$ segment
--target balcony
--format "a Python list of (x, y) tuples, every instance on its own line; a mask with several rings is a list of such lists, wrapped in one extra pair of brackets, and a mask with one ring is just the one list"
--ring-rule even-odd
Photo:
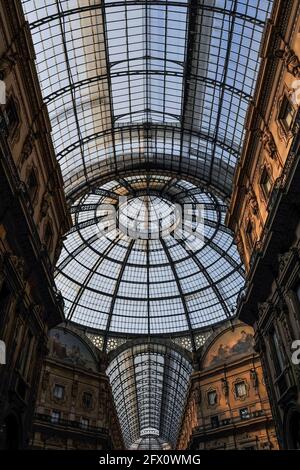
[(220, 417), (218, 422), (210, 423), (206, 425), (197, 427), (193, 430), (193, 434), (205, 434), (206, 432), (215, 431), (222, 429), (222, 432), (227, 426), (230, 430), (234, 426), (265, 416), (265, 410), (258, 410), (253, 412), (250, 412), (242, 417), (240, 416), (236, 416), (232, 418), (222, 418)]
[(93, 434), (97, 436), (102, 435), (108, 436), (108, 429), (102, 427), (98, 427), (86, 425), (79, 421), (68, 420), (59, 418), (54, 420), (51, 415), (45, 414), (35, 414), (34, 423), (35, 427), (42, 426), (53, 430), (53, 428), (60, 429), (64, 431), (72, 431), (76, 432)]

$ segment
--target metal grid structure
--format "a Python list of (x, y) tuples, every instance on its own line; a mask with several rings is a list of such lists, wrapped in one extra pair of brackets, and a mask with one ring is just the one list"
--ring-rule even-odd
[(155, 447), (163, 442), (175, 446), (183, 410), (190, 376), (192, 369), (190, 359), (183, 351), (162, 343), (149, 342), (134, 344), (120, 352), (112, 359), (107, 372), (110, 379), (125, 443), (128, 448), (137, 446), (141, 444), (141, 439), (145, 441), (152, 437), (149, 441)]
[(197, 176), (204, 184), (228, 196), (231, 190), (232, 178), (243, 140), (243, 127), (246, 111), (253, 92), (259, 64), (259, 48), (266, 18), (270, 12), (272, 0), (103, 0), (23, 0), (22, 4), (31, 27), (36, 53), (36, 62), (44, 98), (47, 103), (53, 130), (52, 134), (58, 160), (62, 168), (67, 196), (71, 197), (107, 176), (134, 169), (160, 168), (181, 174)]
[[(115, 357), (109, 369), (124, 434), (128, 447), (163, 446), (163, 442), (174, 444), (190, 369), (183, 354), (149, 341), (150, 335), (173, 336), (175, 341), (193, 351), (204, 343), (207, 326), (231, 316), (238, 290), (242, 285), (242, 269), (231, 235), (224, 225), (225, 204), (231, 192), (232, 180), (243, 142), (243, 128), (247, 109), (253, 94), (259, 65), (259, 49), (265, 24), (272, 6), (271, 0), (21, 0), (31, 28), (36, 54), (36, 63), (43, 95), (49, 111), (54, 146), (64, 179), (66, 195), (72, 206), (74, 226), (67, 237), (57, 271), (57, 282), (65, 298), (68, 317), (82, 324), (101, 349), (110, 350), (122, 348), (122, 342), (132, 335), (145, 336), (143, 345), (135, 346)], [(167, 239), (151, 240), (100, 240), (96, 233), (100, 217), (99, 204), (104, 201), (117, 206), (116, 194), (128, 194), (131, 201), (131, 220), (141, 216), (143, 202), (168, 214), (174, 200), (200, 200), (205, 203), (205, 236), (203, 248), (191, 254), (178, 240)], [(176, 417), (170, 423), (164, 409)]]
[[(193, 184), (177, 178), (146, 174), (112, 181), (78, 198), (73, 205), (72, 212), (74, 225), (65, 242), (57, 268), (56, 285), (64, 294), (66, 315), (69, 320), (102, 332), (105, 337), (105, 346), (110, 335), (168, 335), (188, 332), (195, 350), (194, 333), (200, 329), (229, 318), (233, 315), (237, 296), (244, 283), (242, 265), (231, 233), (224, 224), (226, 207), (220, 198)], [(202, 209), (203, 236), (195, 247), (190, 245), (189, 240), (183, 237), (176, 239), (173, 232), (163, 237), (158, 236), (154, 222), (158, 223), (161, 231), (176, 226), (175, 208), (180, 207), (196, 207), (198, 204)], [(112, 224), (117, 210), (119, 210), (119, 225), (128, 228), (135, 222), (139, 227), (138, 239), (134, 239), (123, 230), (117, 238), (113, 233), (99, 234), (99, 226), (104, 217), (108, 225)], [(127, 196), (126, 212), (119, 204), (120, 196)], [(193, 220), (187, 220), (191, 225)]]

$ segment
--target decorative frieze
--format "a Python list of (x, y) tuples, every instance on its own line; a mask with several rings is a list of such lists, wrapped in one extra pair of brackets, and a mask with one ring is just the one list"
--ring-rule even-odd
[(300, 78), (300, 62), (298, 57), (290, 46), (289, 44), (285, 44), (284, 48), (275, 51), (275, 55), (280, 58), (281, 58), (283, 62), (289, 73), (293, 75), (296, 78)]

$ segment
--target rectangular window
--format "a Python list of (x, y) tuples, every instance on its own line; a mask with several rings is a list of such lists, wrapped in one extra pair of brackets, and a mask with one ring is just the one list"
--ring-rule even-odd
[(17, 111), (16, 105), (13, 98), (10, 98), (8, 101), (4, 111), (5, 121), (7, 129), (9, 134), (13, 134), (19, 122), (19, 119)]
[(216, 390), (213, 390), (208, 392), (208, 401), (209, 405), (215, 405), (217, 402), (217, 395)]
[(290, 128), (292, 124), (294, 117), (295, 113), (295, 109), (286, 95), (284, 95), (281, 105), (280, 111), (279, 114), (279, 119), (281, 122), (287, 132)]
[(55, 424), (59, 423), (61, 416), (61, 415), (60, 411), (53, 410), (51, 413), (51, 423)]
[(89, 409), (92, 407), (92, 394), (88, 392), (84, 392), (83, 395), (82, 400), (84, 408)]
[(212, 416), (211, 419), (211, 425), (214, 429), (215, 428), (219, 427), (219, 417), (217, 416)]
[(240, 418), (244, 420), (245, 419), (249, 419), (250, 417), (249, 411), (248, 408), (244, 407), (246, 408), (241, 408), (240, 411)]
[(83, 429), (87, 430), (89, 425), (89, 420), (85, 418), (81, 418), (80, 421), (80, 427)]
[(237, 397), (245, 397), (247, 395), (247, 391), (245, 382), (242, 381), (240, 382), (235, 383), (235, 393)]
[(268, 199), (270, 195), (272, 188), (272, 181), (270, 177), (270, 175), (266, 168), (264, 168), (260, 179), (260, 183), (265, 199)]
[(64, 398), (64, 394), (65, 390), (64, 386), (63, 386), (56, 384), (55, 383), (54, 391), (53, 396), (54, 394), (54, 397), (58, 399), (62, 399)]
[(27, 186), (29, 197), (32, 203), (33, 202), (37, 193), (38, 185), (38, 183), (35, 170), (32, 168), (28, 177), (27, 184)]

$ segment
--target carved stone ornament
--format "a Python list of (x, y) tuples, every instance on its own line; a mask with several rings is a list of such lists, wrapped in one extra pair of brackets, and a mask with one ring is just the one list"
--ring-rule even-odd
[(47, 192), (45, 192), (42, 198), (41, 206), (40, 211), (40, 220), (41, 220), (47, 215), (50, 204), (51, 195)]
[(258, 306), (259, 316), (264, 316), (267, 311), (270, 307), (270, 302), (262, 302), (264, 303), (259, 303)]
[(201, 390), (199, 384), (197, 384), (194, 389), (193, 391), (193, 395), (196, 403), (199, 404), (201, 404), (202, 399)]
[(35, 142), (36, 136), (32, 129), (27, 135), (24, 142), (21, 153), (20, 161), (20, 165), (23, 165), (26, 160), (28, 159), (31, 154), (33, 150), (34, 140)]
[(251, 208), (251, 213), (252, 211), (253, 215), (257, 215), (259, 211), (259, 207), (255, 193), (252, 187), (248, 189), (248, 194), (247, 196), (250, 208)]
[(9, 74), (17, 62), (19, 58), (19, 55), (15, 52), (10, 51), (0, 58), (0, 79), (2, 80), (9, 75)]
[(225, 397), (228, 397), (229, 393), (229, 387), (227, 379), (223, 378), (222, 379), (222, 391)]
[(258, 379), (258, 375), (255, 369), (251, 369), (250, 372), (250, 376), (252, 385), (256, 390), (258, 387), (259, 382)]
[(24, 260), (20, 257), (13, 255), (11, 255), (10, 258), (14, 267), (22, 281), (26, 280), (25, 279), (25, 264)]
[(291, 74), (296, 78), (300, 78), (300, 62), (298, 57), (288, 44), (286, 44), (284, 48), (279, 50), (275, 51), (275, 55), (280, 58), (281, 58), (285, 65), (285, 66), (290, 74)]
[(266, 127), (263, 131), (260, 131), (259, 136), (260, 139), (262, 143), (263, 148), (265, 149), (270, 158), (274, 160), (278, 158), (278, 152), (276, 144), (273, 135), (270, 130)]
[(279, 261), (279, 269), (280, 271), (284, 270), (284, 269), (288, 263), (289, 259), (291, 258), (291, 254), (290, 251), (289, 251), (282, 254), (278, 255)]

